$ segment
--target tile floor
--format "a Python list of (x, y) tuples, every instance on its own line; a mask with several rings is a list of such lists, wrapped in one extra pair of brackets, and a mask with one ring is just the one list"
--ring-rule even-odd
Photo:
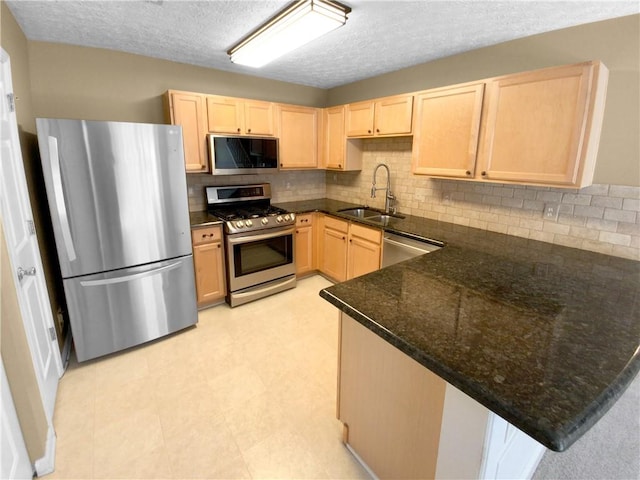
[(73, 358), (60, 383), (54, 420), (57, 436), (56, 470), (45, 479), (152, 479), (332, 478), (370, 478), (341, 443), (342, 425), (335, 417), (338, 311), (318, 296), (318, 291), (331, 284), (319, 275), (300, 280), (297, 288), (234, 309), (221, 305), (201, 311), (198, 326), (159, 341), (99, 360), (77, 364)]

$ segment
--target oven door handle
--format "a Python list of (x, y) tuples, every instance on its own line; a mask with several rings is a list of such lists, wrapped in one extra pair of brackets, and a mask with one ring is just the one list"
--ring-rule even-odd
[(284, 230), (278, 229), (277, 232), (272, 232), (263, 234), (253, 235), (248, 235), (228, 236), (227, 238), (230, 245), (245, 243), (273, 238), (275, 238), (289, 234), (293, 235), (295, 229), (292, 227)]

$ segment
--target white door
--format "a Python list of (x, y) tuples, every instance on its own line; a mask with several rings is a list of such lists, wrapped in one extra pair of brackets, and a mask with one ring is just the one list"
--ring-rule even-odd
[(6, 376), (4, 368), (4, 364), (0, 361), (0, 401), (2, 407), (0, 413), (0, 478), (5, 479), (31, 479), (33, 475), (32, 468), (25, 445)]
[(46, 413), (50, 424), (52, 421), (58, 382), (63, 370), (42, 264), (33, 222), (19, 140), (13, 93), (9, 55), (2, 49), (0, 55), (1, 72), (0, 79), (0, 136), (1, 146), (0, 187), (1, 215), (12, 269), (15, 274), (14, 278), (19, 304)]

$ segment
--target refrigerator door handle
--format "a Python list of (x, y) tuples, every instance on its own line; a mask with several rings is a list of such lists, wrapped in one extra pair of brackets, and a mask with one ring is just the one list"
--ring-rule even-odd
[(69, 262), (76, 260), (75, 248), (73, 243), (63, 189), (57, 138), (49, 135), (48, 141), (53, 183), (54, 196), (61, 228), (63, 240), (67, 254)]
[(155, 275), (159, 273), (159, 272), (171, 270), (177, 268), (181, 265), (180, 261), (171, 264), (155, 268), (142, 272), (106, 279), (81, 281), (80, 285), (84, 287), (93, 286), (102, 286), (112, 284), (127, 282), (133, 280)]

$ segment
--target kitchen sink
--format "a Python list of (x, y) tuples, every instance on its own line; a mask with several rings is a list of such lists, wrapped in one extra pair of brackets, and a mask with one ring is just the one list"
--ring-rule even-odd
[(367, 207), (361, 207), (357, 208), (353, 208), (341, 210), (337, 211), (345, 215), (363, 219), (370, 222), (377, 223), (381, 225), (386, 226), (392, 218), (397, 218), (401, 219), (406, 218), (400, 215), (394, 214), (386, 214), (378, 210), (366, 208)]
[(366, 218), (374, 216), (380, 215), (380, 212), (376, 210), (365, 208), (367, 207), (361, 207), (357, 208), (353, 208), (341, 210), (337, 211), (342, 214), (359, 218)]

